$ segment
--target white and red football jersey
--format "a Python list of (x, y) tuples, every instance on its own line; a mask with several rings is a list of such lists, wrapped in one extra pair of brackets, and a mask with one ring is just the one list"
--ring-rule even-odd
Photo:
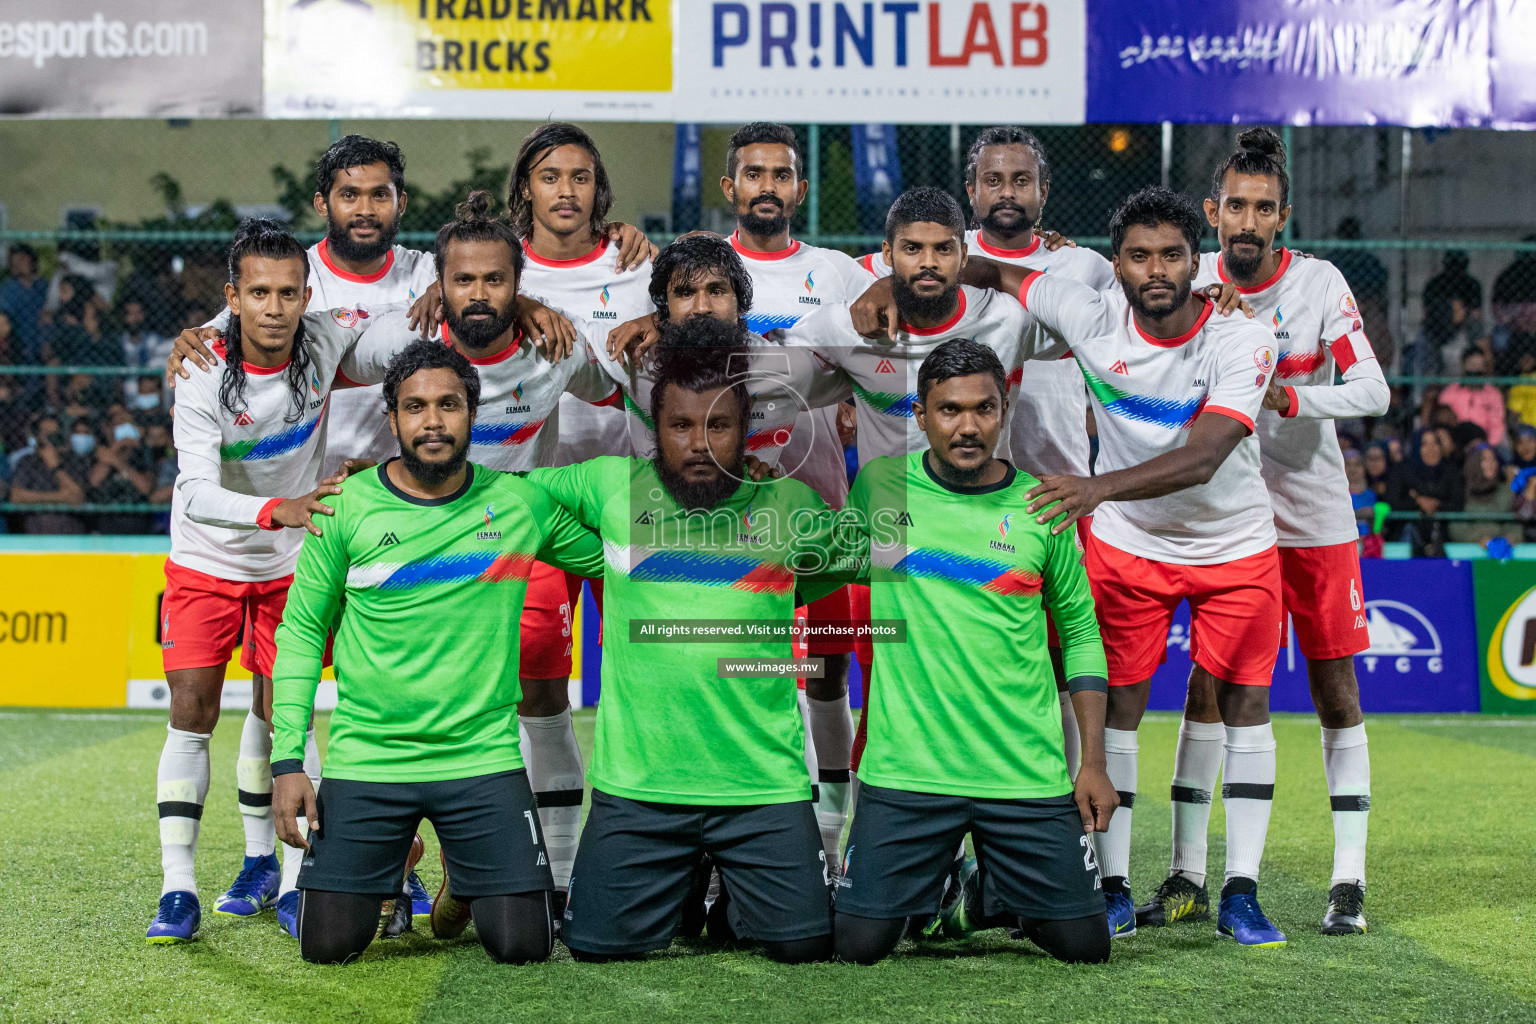
[[(1327, 546), (1353, 541), (1359, 536), (1333, 419), (1383, 415), (1391, 394), (1363, 327), (1358, 308), (1342, 273), (1326, 260), (1299, 257), (1282, 248), (1279, 268), (1270, 279), (1253, 287), (1237, 288), (1255, 312), (1255, 320), (1272, 327), (1277, 351), (1274, 381), (1287, 389), (1291, 405), (1286, 415), (1263, 409), (1256, 420), (1264, 481), (1269, 488), (1279, 545), (1289, 547)], [(1202, 253), (1196, 286), (1229, 282), (1218, 253)], [(1335, 384), (1335, 370), (1342, 372), (1342, 383)]]
[[(651, 261), (621, 273), (616, 269), (617, 249), (604, 237), (588, 254), (568, 260), (547, 259), (538, 255), (525, 239), (524, 246), (525, 261), (519, 284), (521, 291), (602, 332), (605, 345), (607, 330), (655, 311), (649, 295)], [(560, 403), (554, 465), (568, 465), (602, 455), (629, 455), (628, 427), (621, 409), (594, 406), (569, 394)]]
[[(336, 307), (373, 309), (398, 302), (409, 306), (437, 280), (433, 254), (393, 245), (378, 273), (357, 276), (336, 266), (329, 256), (327, 239), (308, 249), (312, 293), (309, 308), (320, 312)], [(323, 461), (323, 475), (333, 474), (345, 459), (364, 459), (381, 462), (399, 452), (385, 413), (381, 387), (373, 387), (338, 390), (330, 403), (326, 450)]]
[[(746, 318), (750, 330), (772, 342), (825, 304), (848, 304), (856, 300), (871, 283), (854, 259), (841, 252), (792, 241), (786, 248), (769, 254), (746, 249), (735, 232), (728, 239), (741, 258), (752, 281), (753, 301)], [(782, 450), (781, 465), (792, 469), (791, 475), (812, 487), (834, 508), (844, 505), (848, 491), (846, 464), (836, 425), (837, 410), (835, 404), (800, 413), (787, 446)]]
[[(605, 343), (608, 328), (598, 328), (577, 317), (571, 319), (579, 334), (573, 352), (558, 363), (551, 363), (529, 339), (521, 336), (499, 354), (482, 358), (468, 357), (479, 373), (481, 392), (470, 441), (469, 460), (496, 471), (524, 471), (554, 465), (561, 398), (570, 394), (583, 402), (617, 404), (618, 388), (591, 356), (591, 345)], [(341, 370), (345, 380), (364, 383), (381, 382), (391, 358), (415, 339), (403, 312), (378, 318), (343, 360)], [(439, 329), (444, 343), (451, 343), (450, 328), (444, 322)]]
[[(1081, 375), (1071, 362), (1028, 360), (1022, 364), (1018, 399), (1011, 413), (1010, 449), (1020, 468), (1033, 474), (1067, 474), (1087, 476), (1090, 469), (1090, 446), (1086, 423), (1088, 400)], [(968, 254), (1074, 280), (1098, 291), (1118, 286), (1111, 262), (1091, 249), (1066, 247), (1048, 251), (1037, 234), (1030, 245), (1016, 250), (990, 246), (974, 228), (964, 236)], [(891, 269), (879, 252), (867, 255), (858, 262), (875, 277), (889, 276)]]
[[(917, 400), (917, 377), (922, 362), (940, 343), (960, 337), (991, 347), (999, 357), (1008, 376), (1011, 404), (1016, 406), (1020, 364), (1051, 343), (1013, 296), (991, 290), (961, 286), (955, 313), (948, 322), (924, 330), (903, 324), (897, 340), (863, 338), (854, 330), (847, 305), (826, 306), (785, 334), (786, 344), (807, 347), (816, 355), (821, 377), (846, 381), (854, 395), (858, 412), (858, 453), (861, 468), (877, 456), (904, 456), (927, 447), (927, 437), (917, 426), (912, 408)], [(819, 394), (830, 393), (827, 381), (795, 381), (795, 386)], [(996, 456), (1010, 459), (1008, 430), (1003, 431)]]
[(194, 372), (178, 385), (174, 431), (179, 471), (173, 496), (170, 528), (172, 562), (226, 580), (251, 582), (278, 579), (293, 572), (305, 530), (272, 527), (270, 511), (282, 500), (311, 493), (320, 483), (328, 429), (327, 405), (344, 358), (372, 319), (364, 309), (341, 308), (305, 314), (303, 349), (308, 362), (297, 400), (290, 382), (292, 361), (272, 370), (247, 364), (244, 396), (233, 412), (219, 398), (226, 367), (224, 343), (214, 345), (219, 359), (208, 372)]
[(1180, 338), (1160, 339), (1142, 333), (1122, 292), (1116, 289), (1099, 292), (1056, 275), (1031, 274), (1021, 287), (1020, 300), (1046, 330), (1069, 346), (1094, 402), (1099, 449), (1096, 471), (1102, 474), (1135, 466), (1183, 446), (1198, 415), (1216, 412), (1240, 421), (1249, 431), (1207, 483), (1155, 498), (1100, 504), (1092, 519), (1093, 537), (1137, 556), (1163, 562), (1198, 565), (1224, 563), (1264, 551), (1277, 543), (1273, 517), (1260, 470), (1259, 442), (1252, 432), (1275, 361), (1274, 340), (1266, 327), (1237, 313), (1230, 317), (1215, 315), (1209, 300), (1195, 325)]

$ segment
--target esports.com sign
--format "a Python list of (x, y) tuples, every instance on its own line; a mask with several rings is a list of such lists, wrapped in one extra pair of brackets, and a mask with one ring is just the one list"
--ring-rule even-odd
[(104, 59), (201, 57), (207, 55), (209, 35), (206, 23), (198, 21), (141, 21), (134, 23), (111, 19), (99, 12), (87, 20), (0, 21), (0, 59), (28, 60), (38, 69), (53, 59), (99, 58)]
[(1500, 618), (1493, 631), (1487, 650), (1487, 668), (1490, 682), (1501, 694), (1516, 700), (1536, 700), (1536, 586), (1525, 592)]

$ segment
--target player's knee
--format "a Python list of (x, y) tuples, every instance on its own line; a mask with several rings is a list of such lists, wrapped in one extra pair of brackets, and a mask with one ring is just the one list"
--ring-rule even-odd
[(568, 946), (568, 950), (576, 963), (603, 964), (637, 960), (642, 958), (643, 954), (612, 954), (591, 952)]
[(519, 965), (546, 961), (552, 952), (552, 943), (546, 936), (536, 936), (527, 932), (493, 936), (481, 932), (480, 936), (483, 948), (490, 957), (499, 964)]
[(513, 895), (482, 897), (471, 902), (471, 914), (483, 947), (489, 956), (498, 963), (517, 965), (545, 961), (553, 949), (553, 926), (546, 893)]
[(308, 963), (341, 965), (354, 960), (370, 945), (378, 926), (378, 898), (346, 893), (306, 890), (302, 892), (298, 920), (298, 928), (301, 957)]
[(824, 935), (805, 939), (781, 941), (766, 941), (762, 943), (765, 955), (777, 962), (787, 964), (797, 964), (830, 960), (833, 954), (833, 935), (829, 933)]
[(833, 936), (833, 951), (835, 958), (842, 961), (867, 965), (877, 962), (890, 954), (899, 941), (905, 925), (905, 918), (881, 919), (866, 918), (838, 912), (835, 916)]
[(1045, 921), (1025, 919), (1020, 921), (1025, 935), (1054, 958), (1063, 962), (1092, 964), (1103, 963), (1109, 959), (1111, 947), (1106, 915), (1101, 913), (1082, 918)]
[(523, 698), (518, 705), (518, 715), (529, 718), (551, 717), (560, 714), (570, 706), (568, 677), (546, 679), (525, 678), (520, 680)]

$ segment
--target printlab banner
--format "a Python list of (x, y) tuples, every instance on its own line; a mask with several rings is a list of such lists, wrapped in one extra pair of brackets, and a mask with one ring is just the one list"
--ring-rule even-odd
[(262, 14), (260, 0), (115, 0), (0, 0), (0, 116), (48, 117), (224, 117), (260, 114)]
[(265, 93), (267, 117), (401, 117), (632, 120), (672, 120), (672, 16), (670, 0), (266, 0)]
[[(1275, 122), (1297, 124), (1481, 125), (1492, 121), (1494, 0), (1352, 0), (1348, 3), (1300, 3), (1283, 0), (1089, 0), (1087, 115), (1088, 122)], [(1529, 56), (1530, 38), (1507, 37), (1505, 47)], [(1498, 0), (1510, 23), (1499, 31), (1513, 30), (1514, 8), (1524, 0)], [(1512, 112), (1520, 107), (1519, 97), (1510, 98)]]
[[(1475, 712), (1479, 710), (1477, 625), (1474, 620), (1472, 563), (1430, 559), (1400, 560), (1362, 560), (1364, 601), (1358, 612), (1366, 620), (1371, 647), (1355, 659), (1362, 704), (1367, 713), (1418, 712)], [(1167, 661), (1153, 677), (1150, 708), (1160, 710), (1182, 710), (1191, 663), (1188, 652), (1190, 639), (1187, 605), (1180, 605), (1168, 642)], [(1284, 712), (1313, 712), (1304, 659), (1292, 634), (1277, 660), (1271, 697), (1272, 710)]]
[(1081, 123), (1084, 116), (1084, 0), (867, 0), (687, 0), (679, 5), (676, 111), (679, 121), (730, 122), (757, 119), (851, 123)]

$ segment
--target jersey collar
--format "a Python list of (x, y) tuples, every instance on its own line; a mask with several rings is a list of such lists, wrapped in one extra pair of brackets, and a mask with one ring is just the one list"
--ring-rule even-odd
[(402, 490), (390, 479), (387, 469), (388, 464), (399, 460), (397, 455), (378, 466), (378, 476), (384, 487), (397, 498), (414, 505), (426, 507), (444, 506), (453, 503), (463, 496), (472, 487), (475, 468), (474, 463), (466, 463), (466, 473), (464, 483), (453, 493), (435, 498), (422, 498), (411, 495)]
[(1042, 246), (1042, 239), (1037, 233), (1028, 246), (1017, 249), (1008, 249), (993, 246), (986, 242), (982, 235), (978, 230), (976, 241), (978, 248), (989, 255), (1004, 259), (1019, 259), (1027, 257), (1035, 253)]
[[(465, 356), (468, 362), (477, 366), (484, 366), (498, 364), (509, 359), (520, 351), (523, 341), (523, 335), (519, 326), (518, 332), (510, 344), (500, 352), (492, 356), (486, 357), (479, 357)], [(444, 344), (452, 347), (452, 341), (448, 325), (445, 319), (441, 325), (441, 337)]]
[(900, 326), (903, 331), (911, 335), (920, 336), (934, 336), (950, 330), (955, 327), (964, 315), (967, 307), (967, 297), (963, 287), (959, 292), (955, 312), (947, 321), (931, 328), (919, 328), (903, 322)]
[[(292, 355), (276, 367), (262, 367), (242, 360), (242, 366), (246, 373), (259, 376), (274, 375), (285, 371), (288, 367), (292, 360)], [(221, 340), (213, 343), (210, 349), (222, 360), (227, 362), (228, 358), (226, 344)]]
[(976, 486), (967, 486), (950, 484), (941, 478), (930, 464), (931, 449), (922, 453), (920, 460), (926, 474), (931, 481), (943, 489), (952, 493), (966, 495), (979, 495), (1005, 490), (1012, 485), (1017, 475), (1017, 469), (1007, 460), (1001, 460), (1005, 466), (1005, 474), (1001, 480), (992, 484)]
[(790, 244), (783, 249), (773, 252), (761, 252), (745, 248), (739, 241), (739, 229), (729, 236), (729, 242), (738, 254), (745, 258), (761, 261), (774, 261), (786, 259), (798, 252), (802, 244), (799, 240), (791, 239)]
[(1128, 311), (1132, 325), (1143, 340), (1157, 347), (1166, 348), (1177, 348), (1191, 340), (1205, 325), (1212, 313), (1215, 305), (1207, 298), (1200, 296), (1204, 308), (1188, 331), (1178, 337), (1165, 339), (1152, 336), (1143, 331), (1135, 319), (1134, 312)]
[(569, 259), (553, 259), (542, 257), (535, 252), (528, 240), (524, 239), (523, 246), (524, 252), (527, 258), (538, 265), (555, 269), (571, 269), (592, 263), (602, 255), (608, 246), (608, 240), (605, 236), (587, 254)]
[[(1286, 272), (1292, 260), (1292, 254), (1289, 249), (1282, 247), (1280, 262), (1274, 274), (1267, 280), (1257, 285), (1250, 287), (1236, 286), (1236, 290), (1241, 294), (1252, 294), (1266, 290), (1276, 284)], [(1233, 283), (1226, 273), (1221, 255), (1217, 255), (1217, 269), (1218, 275), (1223, 282)]]
[(385, 278), (393, 267), (395, 258), (393, 246), (387, 251), (382, 268), (373, 274), (361, 275), (346, 271), (333, 262), (328, 249), (328, 237), (320, 241), (316, 247), (317, 253), (323, 265), (332, 273), (341, 279), (350, 282), (364, 284), (373, 284)]

